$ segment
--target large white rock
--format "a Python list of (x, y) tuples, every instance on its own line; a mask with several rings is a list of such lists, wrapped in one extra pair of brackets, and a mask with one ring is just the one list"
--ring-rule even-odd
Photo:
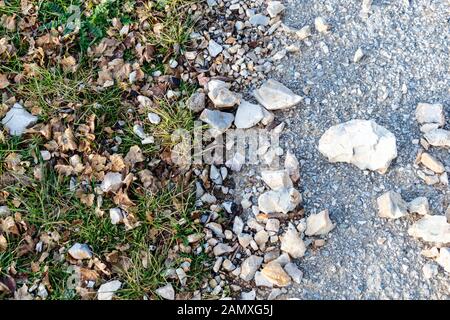
[(104, 177), (101, 186), (100, 186), (103, 192), (115, 192), (121, 187), (122, 183), (122, 174), (117, 172), (108, 172)]
[(416, 109), (416, 117), (417, 121), (421, 124), (430, 123), (434, 123), (440, 125), (438, 126), (443, 126), (445, 123), (445, 116), (442, 104), (419, 103)]
[(450, 131), (442, 129), (437, 128), (426, 132), (424, 135), (424, 137), (428, 143), (432, 146), (441, 147), (450, 147)]
[(243, 100), (240, 103), (235, 116), (235, 121), (234, 121), (236, 128), (243, 129), (251, 128), (260, 122), (264, 118), (264, 114), (261, 106), (257, 104), (253, 104)]
[(7, 128), (10, 135), (21, 136), (25, 131), (29, 127), (36, 123), (38, 119), (36, 116), (34, 116), (24, 109), (23, 106), (16, 102), (11, 109), (7, 112), (5, 116), (2, 120), (2, 124)]
[(263, 180), (272, 190), (276, 190), (288, 188), (292, 188), (293, 185), (287, 170), (265, 170), (261, 172), (262, 181)]
[(450, 225), (447, 221), (445, 216), (432, 215), (427, 215), (422, 218), (413, 224), (408, 230), (408, 234), (416, 238), (420, 238), (424, 241), (437, 244), (442, 245), (450, 244)]
[(115, 280), (107, 282), (101, 285), (98, 291), (98, 297), (97, 295), (98, 300), (112, 300), (113, 297), (116, 291), (119, 290), (122, 284), (119, 280)]
[(273, 190), (265, 192), (259, 196), (258, 201), (258, 206), (260, 211), (268, 214), (273, 213), (287, 213), (295, 209), (302, 200), (301, 194), (294, 188), (287, 188), (285, 189)]
[(306, 220), (307, 227), (305, 233), (307, 236), (320, 235), (324, 235), (331, 231), (334, 227), (334, 225), (331, 221), (329, 217), (329, 213), (328, 210), (324, 210), (316, 214), (311, 214)]
[(407, 204), (401, 197), (401, 195), (393, 191), (389, 191), (378, 197), (377, 201), (379, 216), (383, 218), (395, 219), (400, 218), (408, 214), (407, 208)]
[(259, 89), (254, 90), (253, 94), (257, 101), (268, 110), (286, 109), (294, 106), (301, 102), (303, 98), (301, 96), (297, 95), (278, 81), (272, 79), (268, 79)]
[(290, 226), (281, 238), (281, 250), (289, 254), (293, 258), (300, 258), (305, 254), (306, 250), (306, 246), (300, 236), (298, 232), (294, 227)]
[(208, 82), (207, 87), (208, 92), (208, 96), (211, 100), (216, 108), (220, 109), (225, 108), (230, 108), (240, 103), (240, 95), (231, 91), (230, 89), (230, 84), (220, 80), (213, 79)]
[(323, 134), (319, 141), (319, 151), (331, 162), (345, 162), (353, 164), (362, 170), (369, 169), (381, 173), (385, 173), (393, 159), (397, 157), (396, 138), (390, 131), (370, 120), (362, 120), (356, 119), (340, 124), (331, 127)]
[(75, 243), (68, 251), (69, 255), (73, 258), (78, 260), (89, 259), (93, 257), (93, 255), (91, 250), (87, 244), (85, 244)]
[(259, 268), (263, 262), (263, 258), (255, 255), (251, 255), (250, 257), (246, 258), (243, 262), (241, 266), (241, 269), (240, 278), (245, 281), (251, 281), (254, 277), (256, 272)]

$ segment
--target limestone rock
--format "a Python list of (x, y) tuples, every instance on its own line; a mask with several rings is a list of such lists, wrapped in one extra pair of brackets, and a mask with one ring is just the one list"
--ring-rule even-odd
[(233, 248), (228, 245), (223, 243), (219, 243), (214, 247), (213, 252), (215, 256), (219, 256), (225, 254), (233, 252)]
[(269, 14), (270, 18), (275, 18), (277, 16), (282, 12), (285, 10), (285, 6), (279, 1), (270, 1), (268, 2), (267, 11)]
[(264, 267), (261, 271), (261, 274), (269, 280), (269, 282), (270, 282), (279, 287), (283, 287), (287, 286), (291, 284), (291, 279), (284, 269), (282, 268), (280, 264), (274, 261), (272, 261), (267, 264)]
[(245, 281), (251, 281), (254, 277), (256, 272), (262, 264), (263, 258), (255, 255), (251, 255), (250, 257), (246, 258), (243, 262), (241, 266), (241, 269), (240, 278)]
[(444, 165), (438, 160), (428, 153), (427, 152), (423, 152), (421, 155), (420, 161), (424, 166), (433, 171), (436, 173), (443, 173), (445, 170)]
[(428, 143), (432, 146), (441, 147), (450, 147), (450, 131), (449, 131), (442, 129), (436, 129), (428, 131), (424, 135), (424, 137)]
[(445, 216), (427, 215), (422, 218), (413, 224), (408, 230), (408, 234), (416, 238), (420, 238), (424, 241), (437, 244), (442, 245), (450, 244), (450, 225), (447, 221)]
[(205, 93), (201, 92), (197, 92), (193, 94), (192, 94), (190, 98), (187, 101), (187, 107), (192, 111), (195, 113), (197, 113), (203, 111), (205, 107), (205, 101), (206, 97)]
[(244, 100), (242, 100), (237, 110), (235, 117), (235, 121), (234, 121), (236, 128), (243, 129), (251, 128), (260, 122), (264, 118), (264, 114), (261, 106), (254, 104), (248, 102)]
[(331, 162), (345, 162), (353, 164), (362, 170), (369, 169), (381, 173), (385, 173), (393, 159), (397, 157), (396, 138), (390, 131), (370, 120), (362, 120), (357, 119), (330, 127), (321, 137), (319, 143), (319, 151)]
[(277, 190), (289, 188), (292, 188), (293, 186), (292, 182), (288, 173), (287, 170), (265, 170), (261, 172), (261, 174), (262, 180), (273, 190)]
[(289, 151), (288, 150), (286, 154), (284, 166), (290, 177), (293, 182), (297, 182), (300, 178), (299, 163), (297, 159), (294, 154)]
[(266, 16), (261, 14), (255, 14), (251, 16), (249, 20), (250, 24), (254, 26), (266, 26), (268, 25), (270, 20), (269, 17)]
[(156, 288), (156, 293), (161, 297), (167, 300), (174, 300), (175, 298), (175, 291), (172, 285), (170, 284), (168, 284), (164, 286), (157, 289)]
[(100, 186), (103, 192), (115, 192), (121, 187), (122, 183), (122, 174), (117, 172), (108, 172), (104, 177), (101, 186)]
[(272, 79), (268, 79), (259, 89), (254, 90), (253, 94), (258, 102), (267, 109), (270, 110), (286, 109), (294, 106), (301, 102), (303, 98), (297, 95), (278, 81)]
[(111, 223), (114, 225), (118, 224), (122, 222), (124, 218), (124, 216), (121, 209), (119, 208), (111, 208), (109, 211)]
[(213, 40), (211, 39), (208, 44), (208, 51), (211, 56), (213, 58), (217, 56), (223, 51), (223, 47), (219, 44)]
[(422, 215), (426, 215), (430, 214), (430, 211), (428, 199), (425, 197), (418, 197), (409, 202), (408, 207), (408, 211), (411, 213), (416, 213)]
[(315, 26), (315, 28), (318, 32), (322, 33), (326, 33), (329, 29), (330, 28), (328, 24), (326, 23), (325, 19), (321, 17), (317, 17), (314, 22)]
[(259, 271), (258, 270), (255, 274), (254, 278), (256, 286), (259, 287), (266, 287), (271, 288), (273, 287), (273, 283), (268, 279)]
[(75, 243), (68, 251), (69, 255), (73, 258), (79, 260), (87, 259), (91, 259), (93, 256), (92, 252), (88, 245), (86, 244)]
[(423, 267), (422, 269), (425, 279), (430, 279), (434, 277), (438, 274), (438, 267), (436, 264), (430, 263), (426, 263)]
[(117, 280), (113, 280), (108, 282), (101, 285), (98, 291), (98, 300), (112, 300), (113, 297), (116, 291), (119, 290), (122, 284), (121, 282)]
[(226, 108), (230, 108), (240, 103), (240, 95), (231, 91), (230, 89), (230, 84), (220, 80), (210, 80), (207, 85), (208, 96), (211, 100), (216, 108), (221, 109)]
[(407, 204), (401, 197), (401, 195), (393, 191), (388, 191), (379, 197), (377, 200), (379, 216), (383, 218), (395, 219), (400, 218), (408, 214), (407, 209)]
[(334, 227), (334, 225), (331, 221), (329, 217), (329, 213), (328, 210), (324, 210), (316, 214), (312, 214), (306, 219), (307, 227), (305, 233), (307, 236), (320, 235), (324, 235), (331, 231)]
[(417, 106), (415, 115), (417, 120), (420, 124), (433, 123), (437, 124), (442, 127), (445, 123), (445, 116), (442, 104), (419, 103)]
[(358, 63), (364, 56), (364, 53), (361, 48), (358, 48), (354, 55), (353, 60), (354, 63)]
[(256, 292), (253, 288), (252, 290), (248, 292), (244, 292), (244, 290), (241, 294), (241, 300), (243, 300), (250, 301), (255, 300), (256, 296)]
[(15, 103), (11, 109), (7, 112), (5, 116), (2, 120), (2, 124), (7, 128), (10, 135), (21, 136), (25, 131), (29, 127), (36, 123), (38, 119), (37, 117), (31, 114), (18, 103)]
[(299, 269), (295, 263), (289, 263), (284, 266), (284, 269), (287, 273), (292, 279), (295, 283), (299, 284), (300, 283), (302, 278), (303, 278), (303, 272)]
[(200, 120), (210, 125), (216, 134), (222, 134), (232, 125), (234, 118), (233, 114), (219, 111), (216, 110), (204, 109), (200, 116)]
[(301, 203), (302, 199), (301, 195), (296, 189), (292, 188), (283, 189), (268, 191), (260, 195), (258, 199), (258, 206), (261, 211), (268, 214), (273, 213), (287, 213), (295, 209), (297, 205)]
[(301, 239), (299, 234), (295, 228), (289, 227), (287, 231), (284, 234), (281, 239), (281, 250), (287, 253), (293, 258), (298, 258), (302, 257), (305, 253), (306, 251), (306, 247), (302, 239)]

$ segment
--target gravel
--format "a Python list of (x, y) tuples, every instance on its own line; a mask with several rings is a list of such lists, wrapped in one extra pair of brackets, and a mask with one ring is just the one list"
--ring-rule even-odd
[[(314, 26), (316, 17), (322, 17), (330, 27), (326, 33), (320, 33), (312, 27), (312, 36), (303, 41), (285, 34), (274, 40), (286, 46), (293, 44), (301, 48), (299, 54), (290, 54), (274, 64), (276, 71), (269, 75), (305, 99), (301, 104), (289, 110), (275, 112), (276, 121), (284, 120), (287, 125), (281, 138), (284, 149), (293, 151), (301, 163), (299, 187), (304, 199), (306, 215), (328, 209), (335, 228), (329, 235), (324, 246), (316, 251), (308, 247), (304, 257), (296, 260), (303, 275), (301, 284), (293, 284), (281, 298), (320, 299), (450, 299), (449, 275), (440, 267), (438, 273), (423, 273), (424, 265), (434, 262), (420, 255), (421, 249), (426, 248), (425, 244), (410, 237), (406, 231), (413, 222), (413, 215), (393, 221), (378, 217), (376, 199), (382, 194), (390, 190), (400, 193), (403, 199), (408, 202), (419, 196), (428, 197), (433, 214), (443, 215), (450, 201), (448, 187), (441, 185), (427, 186), (417, 175), (413, 166), (420, 145), (412, 142), (422, 137), (415, 116), (415, 109), (420, 102), (443, 104), (446, 114), (450, 111), (449, 13), (446, 1), (374, 1), (367, 18), (361, 14), (361, 1), (339, 0), (294, 0), (282, 2), (286, 7), (282, 21), (287, 26), (300, 29), (306, 25)], [(330, 126), (357, 118), (375, 121), (393, 133), (397, 140), (398, 156), (391, 164), (386, 174), (364, 171), (345, 163), (329, 163), (317, 150), (319, 138)], [(448, 150), (432, 147), (432, 153), (449, 168)], [(249, 168), (239, 174), (234, 174), (238, 194)], [(354, 57), (359, 48), (364, 54), (355, 64)]]

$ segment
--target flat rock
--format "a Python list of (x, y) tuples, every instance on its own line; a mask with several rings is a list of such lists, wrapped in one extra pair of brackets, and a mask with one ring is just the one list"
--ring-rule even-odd
[(211, 39), (208, 44), (208, 51), (211, 57), (215, 57), (219, 55), (223, 50), (223, 47), (219, 44), (213, 40)]
[(444, 165), (438, 160), (428, 153), (424, 151), (421, 155), (420, 161), (424, 166), (433, 171), (436, 173), (442, 173), (446, 170), (445, 169)]
[(122, 185), (122, 174), (117, 172), (108, 172), (104, 177), (104, 178), (100, 186), (103, 192), (116, 192)]
[(447, 221), (445, 216), (431, 215), (427, 215), (422, 218), (413, 224), (408, 230), (408, 234), (413, 237), (422, 239), (424, 241), (437, 244), (442, 245), (450, 244), (450, 225)]
[(430, 214), (430, 211), (428, 199), (425, 197), (418, 197), (409, 202), (408, 205), (408, 211), (411, 213), (416, 213), (422, 215), (426, 215)]
[(329, 217), (329, 212), (328, 210), (324, 210), (316, 214), (312, 214), (306, 219), (307, 227), (305, 233), (307, 236), (320, 235), (324, 235), (331, 231), (334, 227), (334, 225), (331, 221)]
[(235, 116), (235, 121), (234, 121), (236, 128), (243, 129), (251, 128), (260, 122), (264, 118), (264, 114), (261, 106), (259, 105), (250, 103), (244, 100), (243, 99), (240, 103)]
[(288, 228), (288, 229), (281, 238), (281, 250), (287, 253), (293, 258), (298, 258), (302, 257), (305, 253), (306, 251), (306, 247), (298, 232), (295, 228), (291, 227)]
[(264, 267), (261, 271), (261, 274), (268, 279), (268, 281), (279, 287), (283, 287), (287, 286), (291, 284), (291, 279), (284, 269), (282, 268), (280, 264), (275, 261), (272, 261), (267, 264)]
[(233, 232), (237, 235), (239, 236), (243, 231), (244, 226), (244, 222), (243, 221), (240, 217), (236, 215), (234, 219), (233, 226)]
[(231, 91), (230, 89), (230, 84), (220, 80), (213, 79), (208, 82), (207, 87), (208, 92), (208, 96), (211, 100), (216, 108), (220, 109), (227, 108), (231, 108), (239, 104), (240, 100), (240, 95)]
[(293, 186), (292, 180), (291, 180), (287, 170), (263, 170), (261, 173), (262, 180), (273, 190), (278, 190), (288, 188), (292, 188)]
[(215, 256), (219, 256), (225, 254), (233, 252), (233, 248), (228, 245), (223, 243), (219, 243), (214, 247), (213, 252)]
[(408, 214), (407, 208), (407, 204), (401, 197), (401, 195), (393, 191), (389, 191), (377, 198), (378, 212), (380, 217), (384, 218), (395, 219), (400, 218)]
[(254, 26), (266, 26), (269, 24), (270, 18), (264, 15), (260, 14), (255, 14), (251, 16), (249, 20), (250, 24)]
[(260, 211), (268, 214), (273, 213), (287, 213), (294, 210), (301, 202), (302, 200), (301, 194), (294, 188), (289, 188), (285, 189), (274, 190), (268, 191), (260, 195), (258, 199), (258, 206)]
[(269, 1), (267, 7), (267, 11), (269, 15), (271, 18), (275, 18), (277, 16), (285, 10), (285, 6), (279, 1)]
[(204, 109), (200, 116), (200, 120), (210, 125), (214, 132), (218, 134), (224, 133), (228, 128), (230, 128), (233, 122), (234, 118), (233, 114), (229, 113), (223, 112), (216, 110)]
[(87, 259), (91, 259), (93, 256), (92, 252), (88, 245), (86, 244), (75, 243), (68, 251), (69, 255), (73, 258), (79, 260)]
[(203, 111), (205, 108), (205, 104), (206, 96), (204, 92), (195, 92), (195, 93), (191, 95), (187, 101), (187, 106), (192, 112), (197, 113)]
[(255, 274), (254, 278), (256, 286), (259, 287), (266, 287), (271, 288), (273, 287), (273, 283), (259, 271), (258, 270)]
[(245, 281), (251, 281), (254, 277), (256, 272), (259, 268), (263, 262), (263, 258), (255, 255), (251, 255), (250, 257), (246, 258), (243, 262), (241, 266), (241, 269), (240, 278)]
[(18, 103), (15, 103), (11, 109), (7, 112), (5, 116), (2, 120), (2, 123), (8, 131), (10, 135), (21, 136), (25, 131), (29, 127), (36, 123), (38, 119), (37, 117), (31, 114)]
[(302, 101), (302, 97), (294, 93), (288, 88), (279, 82), (273, 79), (269, 79), (258, 89), (254, 90), (253, 94), (257, 101), (264, 107), (269, 110), (273, 110), (284, 109), (292, 107), (296, 105)]
[(241, 294), (241, 300), (243, 300), (250, 301), (255, 300), (256, 296), (256, 292), (253, 288), (251, 291), (247, 292), (243, 291)]
[(300, 168), (298, 160), (293, 153), (288, 150), (286, 154), (284, 165), (285, 169), (288, 173), (290, 177), (293, 182), (297, 182), (300, 178)]
[(450, 131), (438, 128), (438, 129), (431, 130), (425, 133), (424, 137), (428, 143), (432, 146), (441, 147), (450, 147)]
[(445, 116), (442, 103), (441, 104), (418, 103), (415, 114), (416, 119), (420, 124), (433, 123), (437, 124), (442, 127), (445, 123)]
[(362, 170), (368, 169), (382, 173), (386, 172), (392, 160), (397, 157), (396, 138), (390, 131), (370, 120), (361, 120), (357, 119), (333, 126), (326, 131), (319, 140), (319, 151), (331, 162), (344, 162), (353, 164)]
[(295, 283), (300, 284), (301, 281), (303, 277), (303, 272), (299, 269), (295, 263), (289, 263), (284, 266), (284, 269), (287, 273), (292, 279)]
[(119, 208), (111, 208), (109, 211), (111, 223), (114, 225), (116, 225), (122, 222), (124, 218), (124, 216), (121, 209)]
[(159, 288), (155, 291), (158, 295), (164, 299), (169, 300), (174, 300), (175, 298), (175, 291), (172, 285), (171, 284), (167, 284), (164, 286)]
[(116, 291), (119, 290), (122, 284), (121, 282), (117, 280), (113, 280), (108, 282), (101, 285), (98, 291), (98, 297), (97, 295), (98, 300), (112, 300), (113, 297)]

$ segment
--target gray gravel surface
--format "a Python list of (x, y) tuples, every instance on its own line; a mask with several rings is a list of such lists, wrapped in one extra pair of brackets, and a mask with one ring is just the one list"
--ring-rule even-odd
[[(289, 123), (282, 138), (285, 149), (291, 149), (302, 161), (300, 189), (303, 193), (306, 212), (315, 212), (328, 207), (332, 220), (338, 224), (323, 248), (316, 251), (311, 250), (297, 263), (304, 273), (304, 282), (291, 288), (285, 298), (316, 299), (450, 299), (450, 277), (440, 267), (439, 275), (430, 280), (424, 279), (422, 267), (428, 260), (419, 254), (426, 245), (408, 236), (407, 230), (415, 218), (411, 217), (394, 221), (377, 218), (376, 198), (387, 190), (399, 191), (407, 202), (418, 196), (426, 196), (430, 201), (434, 214), (443, 214), (450, 201), (448, 187), (426, 185), (417, 177), (413, 165), (419, 146), (411, 142), (421, 136), (414, 114), (417, 102), (444, 103), (447, 119), (450, 111), (450, 3), (446, 1), (374, 1), (370, 16), (361, 17), (361, 1), (347, 0), (322, 1), (316, 0), (293, 0), (284, 2), (287, 8), (282, 21), (288, 26), (300, 28), (307, 24), (314, 26), (314, 17), (323, 16), (332, 27), (328, 34), (313, 33), (306, 43), (287, 38), (288, 42), (301, 46), (301, 53), (289, 56), (278, 63), (279, 70), (272, 76), (296, 92), (307, 97), (306, 102), (288, 111), (275, 113), (277, 118)], [(385, 175), (362, 171), (350, 164), (330, 164), (317, 150), (318, 140), (328, 127), (356, 118), (372, 119), (395, 134), (399, 154)], [(433, 149), (432, 153), (450, 168), (449, 151)], [(353, 63), (353, 55), (360, 46), (367, 55), (358, 63)]]

